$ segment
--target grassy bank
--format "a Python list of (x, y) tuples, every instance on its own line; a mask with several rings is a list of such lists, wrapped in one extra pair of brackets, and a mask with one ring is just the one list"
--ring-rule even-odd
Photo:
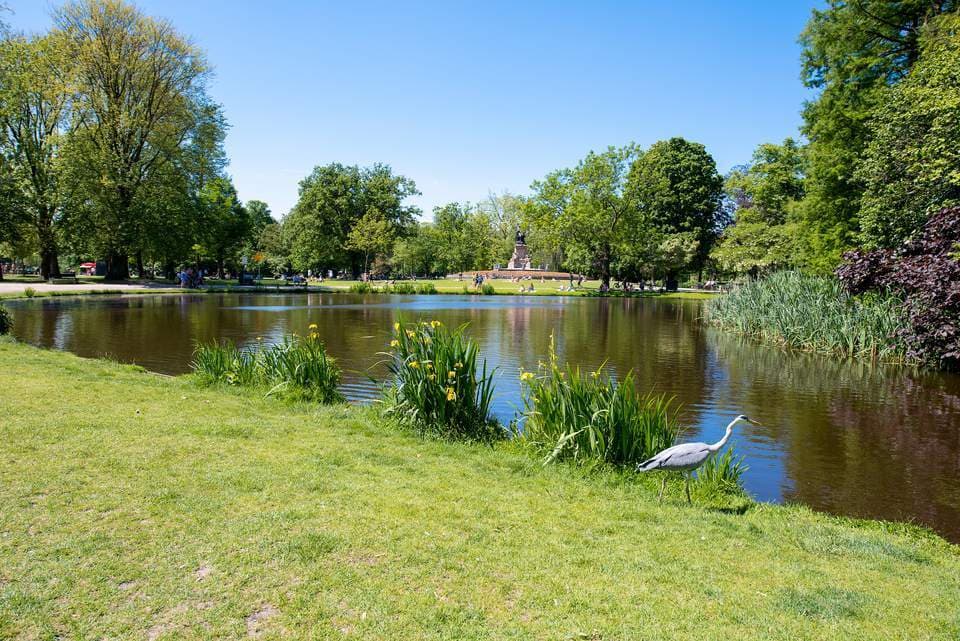
[(657, 479), (587, 476), (568, 465), (544, 468), (508, 445), (466, 445), (424, 440), (381, 425), (368, 410), (346, 406), (299, 406), (239, 393), (198, 389), (193, 380), (153, 376), (136, 368), (44, 351), (0, 339), (0, 384), (3, 414), (0, 464), (0, 638), (142, 639), (201, 638), (524, 639), (768, 638), (773, 639), (946, 639), (960, 635), (960, 553), (956, 547), (912, 527), (830, 518), (801, 508), (748, 504), (686, 506), (677, 482), (662, 507), (654, 499)]
[[(569, 286), (568, 281), (562, 280), (541, 282), (537, 280), (515, 282), (498, 279), (487, 280), (485, 284), (491, 286), (493, 295), (514, 295), (521, 294), (521, 288), (527, 288), (533, 285), (535, 291), (523, 295), (568, 296), (599, 296), (600, 281), (584, 281), (583, 285), (571, 291), (560, 291)], [(437, 279), (410, 281), (396, 281), (402, 283), (407, 283), (417, 286), (432, 285), (438, 294), (463, 294), (466, 286), (468, 293), (482, 295), (472, 285), (471, 278), (466, 278), (462, 281), (455, 279)], [(713, 298), (715, 294), (707, 292), (679, 292), (661, 293), (648, 290), (642, 292), (632, 292), (627, 296), (636, 297), (647, 297), (693, 299), (706, 299)], [(323, 288), (337, 291), (349, 291), (359, 281), (328, 280), (323, 283)], [(387, 282), (381, 281), (374, 281), (369, 284), (376, 291), (382, 290)], [(624, 296), (623, 292), (613, 290), (606, 295), (613, 297)]]

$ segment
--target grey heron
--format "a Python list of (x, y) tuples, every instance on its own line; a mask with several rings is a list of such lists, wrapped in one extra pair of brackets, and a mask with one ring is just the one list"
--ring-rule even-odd
[[(744, 415), (739, 415), (729, 423), (722, 439), (713, 444), (709, 444), (701, 442), (677, 444), (660, 452), (637, 466), (637, 471), (646, 472), (655, 470), (672, 471), (679, 471), (684, 476), (687, 499), (691, 502), (689, 486), (689, 473), (703, 465), (719, 451), (728, 441), (736, 424), (741, 421), (757, 425), (760, 424)], [(657, 499), (661, 501), (666, 482), (666, 475), (664, 475), (659, 494)]]

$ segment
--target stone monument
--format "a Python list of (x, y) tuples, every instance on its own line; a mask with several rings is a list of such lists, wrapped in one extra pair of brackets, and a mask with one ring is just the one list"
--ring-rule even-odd
[(514, 251), (506, 269), (515, 270), (528, 270), (532, 269), (530, 255), (527, 247), (525, 243), (525, 235), (518, 225), (516, 233), (516, 242)]

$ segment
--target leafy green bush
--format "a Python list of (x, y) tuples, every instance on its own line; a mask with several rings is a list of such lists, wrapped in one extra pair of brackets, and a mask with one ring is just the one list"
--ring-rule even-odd
[(721, 327), (792, 347), (847, 357), (863, 357), (892, 362), (903, 362), (906, 358), (904, 344), (896, 337), (906, 324), (902, 301), (894, 296), (882, 293), (854, 296), (850, 295), (836, 278), (805, 275), (795, 271), (783, 271), (743, 285), (728, 294), (716, 297), (706, 306), (706, 320)]
[(465, 325), (451, 331), (438, 321), (409, 324), (399, 321), (395, 324), (387, 364), (392, 380), (392, 387), (384, 398), (388, 414), (422, 433), (431, 433), (445, 438), (489, 442), (503, 437), (507, 434), (491, 416), (490, 409), (493, 393), (493, 374), (487, 371), (486, 362), (478, 362), (479, 345), (464, 334)]
[(30, 287), (26, 287), (24, 290), (24, 295), (28, 298), (32, 298), (36, 296), (37, 292), (34, 288)]
[(481, 293), (484, 295), (493, 295), (496, 293), (493, 285), (488, 283), (484, 283), (481, 287)]
[(360, 294), (371, 293), (375, 291), (375, 289), (369, 282), (355, 282), (350, 284), (349, 291), (352, 293), (358, 293)]
[(11, 317), (7, 309), (0, 304), (0, 335), (4, 335), (10, 332), (13, 325)]
[(634, 376), (630, 372), (619, 383), (604, 372), (602, 367), (595, 372), (583, 373), (577, 368), (560, 366), (551, 340), (550, 363), (541, 365), (538, 372), (521, 372), (520, 379), (525, 386), (524, 407), (517, 439), (545, 455), (544, 464), (562, 460), (571, 460), (582, 463), (628, 466), (641, 462), (658, 452), (673, 445), (679, 433), (677, 414), (670, 401), (661, 396), (642, 395), (637, 391)]
[(253, 348), (240, 348), (230, 341), (197, 345), (191, 366), (200, 379), (209, 384), (223, 384), (267, 389), (267, 395), (276, 395), (288, 399), (327, 403), (341, 402), (343, 398), (337, 388), (341, 380), (341, 371), (333, 358), (327, 355), (323, 344), (312, 331), (308, 337), (285, 337), (280, 343), (267, 346), (260, 344)]
[(416, 290), (416, 294), (427, 295), (433, 295), (438, 293), (433, 283), (424, 283), (417, 285)]
[(743, 457), (735, 457), (732, 446), (721, 454), (711, 457), (696, 473), (696, 480), (695, 484), (699, 492), (713, 495), (736, 494), (742, 494), (742, 476), (749, 468), (743, 462)]
[(384, 291), (387, 293), (408, 295), (417, 294), (417, 287), (412, 283), (401, 282), (390, 285), (384, 287)]

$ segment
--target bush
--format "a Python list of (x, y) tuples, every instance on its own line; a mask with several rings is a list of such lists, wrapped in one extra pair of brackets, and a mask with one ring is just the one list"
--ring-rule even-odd
[(929, 218), (920, 234), (897, 250), (857, 251), (846, 253), (844, 264), (836, 270), (837, 275), (851, 293), (872, 292), (879, 295), (892, 292), (903, 297), (906, 302), (908, 322), (897, 330), (897, 336), (905, 344), (907, 357), (935, 366), (960, 370), (960, 259), (957, 252), (957, 243), (960, 238), (960, 207), (945, 208)]
[(384, 287), (384, 292), (389, 293), (407, 295), (417, 294), (416, 286), (412, 283), (403, 283), (396, 283), (392, 285), (388, 285)]
[(308, 337), (286, 337), (278, 344), (266, 346), (259, 344), (253, 348), (240, 348), (230, 341), (197, 345), (191, 366), (200, 379), (209, 384), (222, 384), (263, 388), (268, 395), (277, 395), (288, 399), (327, 403), (341, 402), (343, 398), (337, 388), (341, 380), (341, 372), (334, 359), (326, 354), (325, 347), (314, 332)]
[(892, 362), (902, 362), (907, 359), (904, 343), (896, 337), (906, 323), (902, 300), (883, 292), (866, 296), (851, 296), (836, 278), (804, 275), (798, 272), (784, 271), (744, 284), (728, 294), (713, 298), (706, 307), (706, 320), (721, 327), (796, 348), (848, 357), (863, 357)]
[(7, 309), (0, 304), (0, 335), (8, 334), (11, 331), (13, 323), (11, 317)]
[(732, 446), (721, 454), (711, 457), (696, 473), (696, 485), (702, 493), (714, 495), (735, 494), (743, 494), (742, 476), (749, 468), (743, 462), (743, 457), (735, 457)]
[(488, 283), (484, 283), (481, 287), (481, 293), (484, 295), (493, 295), (496, 293), (493, 285)]
[(416, 286), (416, 293), (423, 295), (433, 295), (438, 293), (436, 288), (433, 283), (423, 283)]
[(444, 438), (488, 442), (505, 437), (506, 433), (489, 414), (493, 394), (493, 374), (487, 372), (486, 362), (478, 363), (479, 345), (464, 334), (465, 325), (451, 331), (438, 321), (409, 324), (400, 321), (395, 324), (387, 365), (392, 378), (392, 388), (386, 396), (387, 413), (422, 433), (432, 433)]
[(352, 293), (364, 294), (369, 293), (376, 291), (374, 287), (368, 282), (352, 282), (348, 290)]
[(35, 297), (37, 293), (35, 289), (31, 287), (26, 287), (24, 290), (24, 294), (27, 298), (31, 298)]
[(545, 454), (544, 464), (562, 460), (618, 466), (632, 466), (674, 444), (679, 432), (677, 413), (663, 396), (642, 395), (638, 393), (633, 375), (629, 373), (618, 383), (605, 373), (603, 368), (585, 375), (579, 368), (560, 367), (551, 341), (550, 364), (541, 364), (538, 373), (522, 372), (520, 378), (525, 387), (522, 429), (516, 436), (522, 442)]

